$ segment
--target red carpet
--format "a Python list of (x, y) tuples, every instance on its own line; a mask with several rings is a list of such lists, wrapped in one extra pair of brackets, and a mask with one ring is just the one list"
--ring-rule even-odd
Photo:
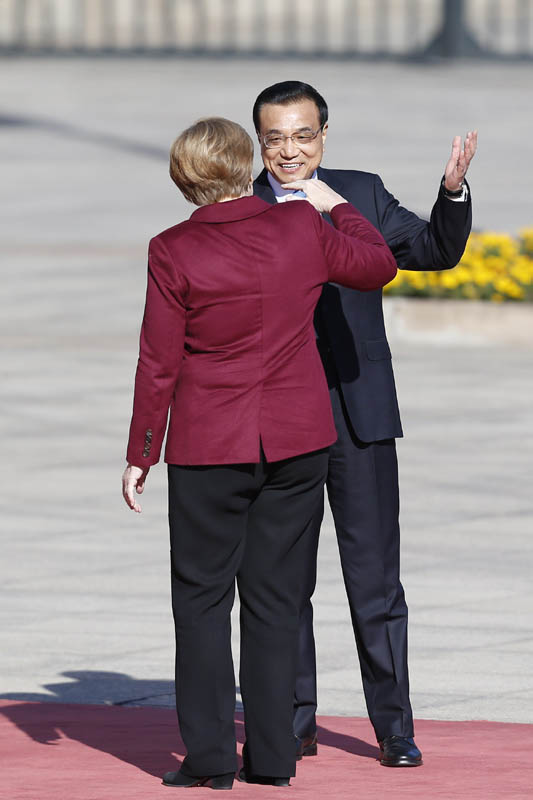
[[(184, 748), (178, 738), (174, 711), (160, 709), (0, 701), (0, 797), (4, 800), (143, 800), (181, 796), (179, 789), (163, 787), (160, 783), (162, 772), (179, 767)], [(417, 721), (417, 742), (424, 752), (425, 766), (413, 769), (386, 769), (376, 762), (378, 752), (368, 720), (342, 717), (320, 717), (319, 756), (303, 759), (290, 789), (279, 789), (234, 783), (235, 798), (274, 798), (278, 800), (326, 797), (330, 800), (402, 800), (444, 798), (448, 800), (524, 800), (533, 798), (533, 725), (475, 722)], [(211, 797), (211, 789), (190, 789), (185, 798)], [(243, 741), (241, 717), (237, 722), (238, 738)]]

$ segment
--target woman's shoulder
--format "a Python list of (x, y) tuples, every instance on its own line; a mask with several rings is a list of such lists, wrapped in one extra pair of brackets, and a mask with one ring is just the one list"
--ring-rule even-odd
[(161, 231), (150, 239), (149, 246), (150, 250), (171, 249), (184, 237), (191, 233), (195, 228), (194, 224), (189, 220), (185, 220)]
[(151, 241), (161, 240), (163, 242), (167, 242), (181, 237), (184, 235), (194, 227), (194, 223), (189, 219), (187, 219), (169, 227), (161, 231), (152, 237)]
[(151, 238), (149, 242), (148, 251), (148, 258), (151, 263), (158, 263), (162, 265), (174, 264), (174, 269), (182, 269), (182, 255), (183, 251), (188, 251), (189, 247), (183, 247), (183, 237), (187, 235), (193, 227), (188, 220), (165, 229)]

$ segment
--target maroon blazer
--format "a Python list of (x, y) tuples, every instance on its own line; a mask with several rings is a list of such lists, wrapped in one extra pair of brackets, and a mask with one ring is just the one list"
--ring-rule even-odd
[(315, 340), (313, 313), (324, 283), (331, 281), (362, 290), (379, 289), (396, 275), (396, 262), (379, 232), (347, 202), (334, 208), (330, 216), (338, 232), (321, 217), (307, 201), (294, 201), (273, 206), (254, 196), (198, 208), (188, 220), (159, 234), (149, 242), (148, 281), (127, 457), (128, 463), (145, 468), (158, 462), (170, 411), (165, 461), (182, 465), (199, 465), (260, 462), (260, 441), (268, 461), (277, 461), (328, 446), (337, 440), (327, 386)]

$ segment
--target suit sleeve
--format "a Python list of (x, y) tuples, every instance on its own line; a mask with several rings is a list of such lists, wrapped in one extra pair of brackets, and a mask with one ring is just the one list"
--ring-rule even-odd
[(395, 260), (383, 237), (365, 217), (347, 201), (334, 207), (330, 215), (334, 228), (313, 210), (313, 217), (326, 260), (328, 276), (327, 281), (334, 282), (350, 288), (366, 291), (374, 290), (382, 287), (394, 278), (397, 271)]
[(454, 267), (461, 260), (471, 228), (472, 218), (470, 190), (468, 186), (468, 198), (460, 203), (446, 197), (441, 187), (429, 221), (424, 220), (401, 206), (396, 198), (386, 190), (380, 178), (375, 175), (374, 194), (380, 230), (393, 253), (399, 268), (414, 270), (440, 270)]
[(177, 274), (170, 255), (164, 244), (157, 237), (150, 242), (148, 258), (148, 279), (145, 308), (140, 337), (140, 350), (136, 372), (133, 409), (127, 452), (127, 462), (140, 467), (152, 466), (158, 462), (167, 424), (168, 412), (182, 362), (184, 345), (186, 310), (185, 304), (186, 288), (184, 279)]

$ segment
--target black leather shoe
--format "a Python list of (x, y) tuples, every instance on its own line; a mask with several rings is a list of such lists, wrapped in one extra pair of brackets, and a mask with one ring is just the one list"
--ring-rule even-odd
[(206, 786), (218, 790), (231, 790), (233, 785), (234, 777), (234, 773), (229, 773), (215, 776), (197, 777), (188, 776), (180, 772), (171, 771), (164, 774), (162, 781), (163, 785), (184, 788), (189, 788), (202, 786)]
[(382, 754), (380, 760), (381, 765), (392, 767), (417, 767), (423, 764), (421, 751), (416, 746), (413, 738), (402, 737), (393, 735), (385, 738), (379, 742), (380, 749)]
[(286, 787), (290, 786), (290, 777), (284, 777), (264, 776), (256, 775), (247, 775), (243, 767), (238, 774), (237, 778), (240, 782), (244, 782), (250, 784), (254, 784), (269, 785), (279, 787)]
[(299, 761), (304, 757), (317, 755), (317, 736), (316, 732), (313, 736), (307, 737), (301, 737), (295, 736), (297, 743), (297, 749), (296, 760)]

